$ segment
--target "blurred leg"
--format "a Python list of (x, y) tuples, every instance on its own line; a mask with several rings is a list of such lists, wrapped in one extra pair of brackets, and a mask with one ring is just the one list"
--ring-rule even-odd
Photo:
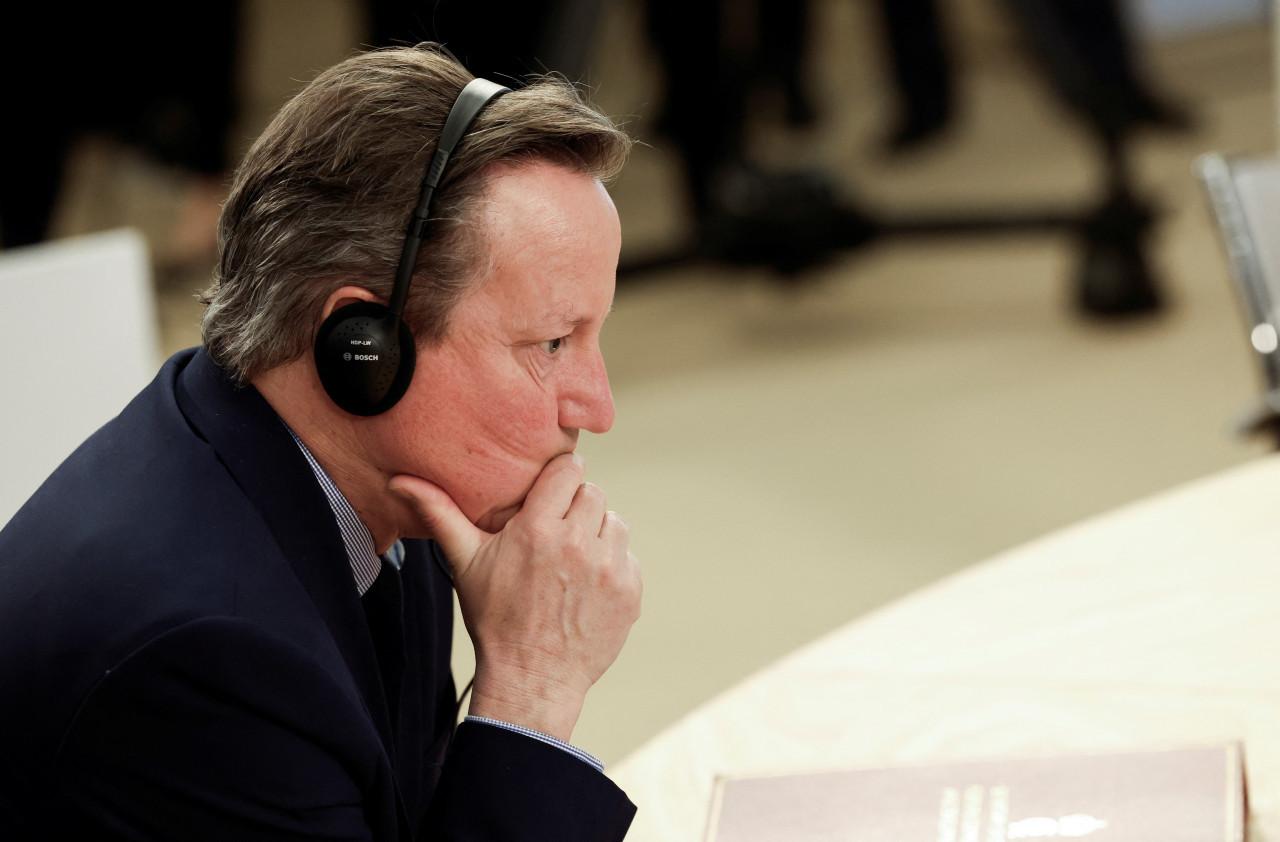
[(950, 119), (953, 94), (951, 62), (945, 43), (941, 20), (935, 0), (879, 0), (876, 5), (880, 13), (899, 113), (898, 124), (887, 142), (891, 150), (905, 150), (933, 138), (943, 130)]

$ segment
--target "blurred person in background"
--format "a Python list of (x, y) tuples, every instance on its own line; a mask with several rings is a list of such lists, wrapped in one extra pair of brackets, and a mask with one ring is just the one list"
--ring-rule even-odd
[[(1159, 92), (1146, 72), (1120, 0), (1002, 0), (1001, 4), (1027, 44), (1030, 54), (1056, 95), (1076, 109), (1080, 117), (1103, 132), (1119, 134), (1144, 126), (1176, 131), (1188, 129), (1191, 120), (1184, 109)], [(947, 13), (936, 0), (878, 0), (876, 4), (896, 108), (896, 124), (885, 139), (886, 151), (896, 154), (915, 150), (944, 135), (955, 113), (956, 65), (947, 30)]]

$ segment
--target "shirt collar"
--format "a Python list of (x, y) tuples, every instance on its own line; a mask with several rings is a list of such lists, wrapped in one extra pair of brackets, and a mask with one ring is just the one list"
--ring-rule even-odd
[(291, 435), (307, 460), (329, 503), (342, 536), (357, 588), (358, 593), (362, 596), (372, 585), (381, 570), (383, 558), (398, 569), (403, 559), (403, 548), (398, 540), (384, 557), (380, 557), (376, 552), (371, 534), (367, 527), (341, 492), (298, 436), (286, 425)]

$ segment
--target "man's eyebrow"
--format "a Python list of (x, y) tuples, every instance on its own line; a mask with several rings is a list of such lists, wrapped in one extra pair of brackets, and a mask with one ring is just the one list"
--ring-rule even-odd
[[(572, 315), (573, 308), (571, 303), (565, 302), (562, 306), (548, 313), (548, 320), (568, 328), (576, 328), (593, 321), (592, 317), (583, 315), (576, 316)], [(603, 321), (613, 312), (615, 304), (611, 303), (609, 308), (606, 312)]]

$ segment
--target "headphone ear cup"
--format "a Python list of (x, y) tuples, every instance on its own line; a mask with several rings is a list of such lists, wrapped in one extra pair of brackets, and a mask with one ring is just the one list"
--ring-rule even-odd
[(324, 389), (339, 407), (353, 415), (372, 416), (387, 411), (405, 394), (412, 378), (416, 360), (416, 352), (411, 332), (402, 320), (393, 319), (387, 306), (371, 302), (359, 302), (335, 310), (321, 326), (317, 334), (314, 353), (317, 371)]

